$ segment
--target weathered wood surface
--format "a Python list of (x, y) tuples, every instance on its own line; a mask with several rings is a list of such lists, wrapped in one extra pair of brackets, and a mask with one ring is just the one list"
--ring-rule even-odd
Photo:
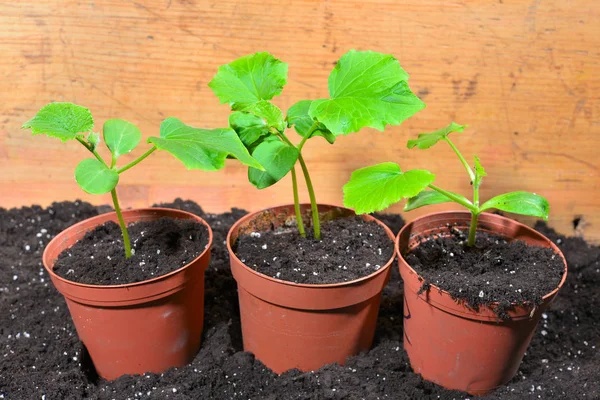
[[(341, 203), (341, 188), (353, 169), (381, 161), (399, 161), (404, 168), (428, 167), (437, 174), (440, 186), (467, 194), (471, 188), (458, 162), (444, 145), (426, 152), (405, 149), (406, 140), (420, 132), (435, 129), (453, 120), (471, 125), (467, 133), (455, 135), (455, 142), (469, 158), (476, 152), (489, 173), (482, 189), (482, 199), (504, 191), (523, 189), (547, 196), (552, 206), (550, 224), (565, 234), (573, 234), (573, 218), (582, 217), (578, 232), (590, 241), (600, 242), (599, 150), (600, 140), (600, 4), (594, 1), (394, 1), (230, 1), (169, 0), (161, 1), (33, 1), (3, 2), (0, 6), (0, 31), (2, 99), (0, 121), (0, 206), (7, 207), (79, 198), (98, 203), (110, 202), (107, 196), (94, 197), (83, 194), (72, 179), (75, 166), (86, 154), (78, 144), (27, 135), (19, 126), (49, 101), (70, 101), (91, 107), (99, 126), (106, 119), (119, 116), (139, 125), (146, 136), (157, 134), (161, 119), (173, 115), (194, 126), (217, 127), (226, 125), (228, 108), (219, 104), (207, 85), (219, 65), (251, 52), (267, 50), (289, 63), (289, 83), (276, 103), (285, 108), (299, 99), (325, 97), (327, 76), (335, 61), (349, 48), (372, 49), (395, 54), (411, 76), (411, 86), (429, 106), (400, 127), (381, 133), (369, 130), (340, 139), (333, 147), (317, 138), (306, 145), (305, 152), (320, 202)], [(267, 190), (257, 191), (246, 182), (246, 169), (233, 163), (218, 173), (189, 172), (167, 154), (154, 154), (140, 166), (123, 175), (119, 192), (126, 207), (144, 206), (178, 196), (195, 200), (207, 210), (218, 212), (236, 206), (251, 210), (292, 200), (289, 179)], [(409, 219), (427, 211), (407, 214)]]

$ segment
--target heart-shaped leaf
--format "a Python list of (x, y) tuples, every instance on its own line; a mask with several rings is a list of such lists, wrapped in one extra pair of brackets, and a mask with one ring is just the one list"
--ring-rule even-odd
[(536, 194), (522, 191), (517, 191), (503, 194), (492, 198), (484, 203), (480, 208), (481, 212), (488, 209), (496, 209), (507, 212), (524, 215), (532, 216), (548, 220), (549, 212), (549, 203), (545, 198)]
[(278, 107), (268, 101), (259, 101), (255, 103), (248, 106), (243, 109), (243, 111), (250, 113), (263, 119), (268, 127), (272, 127), (280, 132), (284, 132), (286, 126), (284, 118), (283, 113)]
[(335, 135), (346, 134), (359, 131), (362, 127), (370, 127), (383, 131), (386, 125), (398, 125), (425, 107), (424, 103), (411, 91), (407, 83), (408, 75), (401, 67), (397, 59), (390, 55), (369, 51), (363, 52), (352, 50), (341, 57), (329, 77), (328, 83), (330, 99), (321, 99), (313, 101), (309, 109), (309, 115), (322, 123)]
[(139, 143), (141, 139), (141, 132), (135, 125), (127, 121), (120, 119), (109, 119), (104, 123), (103, 130), (103, 135), (105, 143), (113, 155), (114, 159), (133, 150)]
[[(305, 137), (313, 125), (314, 121), (308, 113), (312, 100), (303, 100), (294, 104), (288, 109), (287, 116), (288, 127), (294, 126), (295, 130), (300, 136)], [(316, 128), (309, 137), (320, 136), (326, 139), (331, 144), (335, 143), (336, 136), (329, 131), (326, 126), (319, 122)]]
[(160, 137), (149, 137), (148, 142), (153, 144), (159, 149), (167, 151), (183, 162), (188, 169), (198, 169), (208, 171), (214, 171), (223, 168), (226, 157), (230, 154), (246, 165), (261, 169), (262, 167), (256, 160), (252, 158), (234, 130), (230, 128), (204, 129), (192, 127), (173, 117), (169, 117), (161, 123), (160, 132)]
[(103, 194), (109, 192), (117, 186), (119, 179), (119, 174), (114, 170), (108, 168), (105, 164), (94, 158), (88, 158), (90, 159), (85, 159), (78, 164), (75, 171), (75, 177), (78, 184), (85, 192), (92, 194)]
[(231, 128), (235, 130), (243, 144), (248, 148), (262, 137), (270, 134), (268, 125), (264, 119), (254, 114), (237, 111), (230, 114), (229, 119), (229, 124)]
[(403, 173), (398, 164), (388, 162), (359, 169), (353, 172), (349, 181), (343, 186), (344, 198), (344, 205), (354, 209), (357, 214), (363, 214), (382, 210), (404, 198), (414, 197), (435, 180), (435, 175), (426, 170), (410, 170)]
[(78, 137), (82, 137), (81, 133), (91, 131), (93, 127), (94, 123), (90, 110), (86, 108), (71, 103), (63, 102), (54, 102), (42, 107), (35, 117), (23, 124), (22, 129), (31, 129), (33, 135), (42, 134), (46, 134), (47, 136), (59, 138), (64, 142)]
[(218, 72), (208, 85), (222, 103), (228, 103), (233, 110), (241, 110), (261, 100), (269, 100), (281, 93), (283, 87), (287, 81), (288, 66), (267, 52), (262, 52), (242, 57), (228, 64), (219, 67)]
[(254, 168), (249, 168), (248, 173), (248, 178), (251, 183), (259, 189), (264, 189), (274, 184), (283, 178), (294, 166), (298, 158), (299, 154), (298, 150), (294, 147), (290, 146), (273, 136), (267, 138), (253, 150), (252, 155), (265, 169), (265, 172)]
[(433, 132), (427, 133), (423, 133), (419, 134), (417, 139), (411, 140), (408, 141), (407, 146), (410, 149), (414, 147), (418, 147), (420, 149), (427, 149), (434, 145), (441, 140), (447, 137), (450, 133), (457, 132), (462, 132), (468, 125), (460, 125), (453, 122), (446, 127)]

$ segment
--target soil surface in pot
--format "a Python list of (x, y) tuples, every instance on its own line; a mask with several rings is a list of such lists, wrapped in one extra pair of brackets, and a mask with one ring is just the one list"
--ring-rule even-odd
[(311, 227), (307, 228), (307, 237), (300, 236), (296, 227), (281, 227), (265, 232), (254, 232), (239, 236), (234, 246), (234, 250), (239, 259), (249, 267), (258, 272), (276, 279), (305, 284), (326, 284), (350, 281), (369, 275), (386, 265), (393, 255), (395, 245), (380, 225), (372, 221), (368, 222), (359, 217), (353, 216), (323, 222), (321, 226), (321, 240), (315, 240)]
[(483, 305), (491, 305), (495, 313), (502, 319), (509, 319), (508, 312), (512, 303), (521, 304), (540, 304), (543, 296), (557, 288), (564, 273), (564, 265), (561, 257), (551, 249), (535, 246), (529, 246), (523, 241), (507, 241), (503, 237), (485, 232), (478, 232), (474, 247), (466, 246), (467, 232), (452, 230), (452, 236), (442, 237), (437, 235), (425, 237), (423, 242), (404, 257), (407, 262), (424, 280), (421, 290), (429, 290), (431, 284), (450, 293), (453, 298), (464, 301), (466, 305), (476, 310)]
[[(42, 250), (52, 237), (73, 223), (110, 210), (106, 207), (96, 208), (81, 202), (57, 203), (48, 208), (30, 207), (0, 211), (0, 396), (12, 400), (101, 399), (152, 399), (156, 400), (229, 399), (330, 399), (461, 400), (474, 398), (464, 393), (449, 391), (424, 380), (412, 372), (402, 345), (402, 312), (403, 288), (397, 267), (391, 268), (391, 281), (384, 290), (373, 347), (369, 352), (349, 358), (345, 366), (332, 364), (313, 372), (290, 371), (280, 375), (274, 374), (249, 353), (243, 352), (236, 285), (230, 271), (225, 241), (228, 230), (246, 212), (236, 209), (224, 214), (206, 214), (193, 202), (176, 201), (166, 206), (183, 209), (201, 216), (213, 227), (214, 241), (210, 266), (206, 272), (205, 317), (202, 347), (193, 361), (185, 367), (171, 369), (161, 374), (122, 377), (112, 382), (97, 379), (85, 350), (79, 341), (63, 298), (55, 289), (41, 263)], [(565, 285), (540, 323), (517, 375), (509, 384), (482, 398), (509, 400), (538, 399), (600, 399), (600, 382), (598, 375), (600, 356), (600, 248), (589, 245), (579, 238), (564, 238), (541, 224), (536, 227), (560, 247), (568, 261), (570, 270)], [(377, 216), (397, 233), (403, 223), (399, 216)]]
[(60, 253), (53, 270), (58, 275), (73, 282), (98, 285), (112, 285), (139, 282), (155, 278), (179, 269), (193, 260), (203, 252), (208, 244), (208, 230), (204, 224), (195, 221), (174, 219), (164, 217), (157, 220), (132, 223), (128, 227), (132, 250), (132, 256), (126, 260), (123, 246), (122, 233), (118, 224), (110, 221), (88, 232), (70, 248)]

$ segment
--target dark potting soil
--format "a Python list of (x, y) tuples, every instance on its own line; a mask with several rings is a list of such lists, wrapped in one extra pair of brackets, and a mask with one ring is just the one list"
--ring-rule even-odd
[(254, 232), (239, 236), (234, 246), (234, 250), (239, 259), (251, 268), (262, 274), (278, 279), (303, 284), (320, 284), (337, 283), (354, 280), (371, 274), (387, 264), (394, 254), (394, 243), (387, 235), (382, 227), (375, 222), (367, 222), (359, 217), (348, 217), (323, 222), (321, 226), (321, 240), (315, 240), (310, 228), (307, 237), (300, 236), (296, 228), (282, 227), (266, 232)]
[(467, 233), (454, 229), (449, 237), (431, 236), (425, 237), (422, 243), (405, 256), (406, 261), (424, 280), (420, 291), (429, 290), (432, 284), (441, 289), (448, 291), (453, 298), (464, 301), (466, 305), (476, 310), (483, 305), (491, 306), (495, 313), (502, 319), (509, 319), (508, 311), (511, 307), (511, 303), (522, 304), (540, 304), (543, 296), (557, 288), (564, 273), (564, 264), (561, 257), (548, 248), (527, 245), (522, 241), (507, 241), (503, 237), (485, 232), (478, 232), (474, 247), (466, 246)]
[[(402, 314), (403, 290), (397, 267), (393, 266), (390, 283), (384, 289), (374, 344), (369, 352), (349, 358), (344, 367), (333, 363), (313, 372), (290, 371), (278, 376), (242, 348), (236, 285), (229, 268), (225, 240), (229, 227), (246, 212), (236, 209), (224, 214), (204, 214), (198, 204), (178, 200), (168, 206), (199, 214), (213, 227), (214, 239), (211, 262), (206, 272), (205, 319), (201, 349), (192, 362), (184, 367), (171, 369), (161, 374), (122, 377), (112, 382), (96, 379), (87, 354), (79, 341), (63, 298), (53, 287), (41, 263), (42, 250), (53, 236), (74, 223), (98, 214), (98, 209), (85, 203), (64, 202), (45, 209), (36, 206), (9, 210), (0, 209), (0, 398), (13, 400), (102, 399), (161, 399), (181, 400), (204, 399), (411, 399), (475, 399), (464, 393), (447, 390), (424, 380), (412, 372), (402, 345)], [(600, 383), (598, 368), (600, 362), (600, 247), (589, 245), (579, 238), (565, 238), (540, 223), (536, 228), (560, 246), (569, 264), (569, 274), (563, 288), (539, 324), (516, 377), (505, 386), (482, 398), (518, 400), (529, 399), (600, 399)], [(378, 216), (397, 233), (402, 223), (400, 216)], [(100, 212), (110, 211), (105, 206)]]
[(132, 257), (125, 259), (122, 235), (119, 225), (113, 222), (108, 222), (85, 234), (83, 238), (60, 254), (53, 269), (56, 274), (71, 281), (88, 284), (103, 285), (123, 284), (143, 281), (161, 276), (178, 269), (195, 259), (203, 252), (208, 244), (208, 230), (205, 225), (192, 220), (179, 220), (168, 218), (161, 218), (154, 221), (147, 221), (130, 224), (128, 228), (132, 249)]

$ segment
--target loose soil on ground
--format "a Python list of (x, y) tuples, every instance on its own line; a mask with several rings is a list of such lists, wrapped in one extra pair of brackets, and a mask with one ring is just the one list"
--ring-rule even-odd
[[(202, 399), (474, 399), (466, 394), (447, 390), (423, 380), (412, 372), (402, 345), (402, 308), (403, 292), (397, 266), (393, 267), (390, 282), (384, 291), (374, 344), (369, 352), (350, 358), (345, 366), (329, 365), (313, 372), (290, 371), (278, 377), (242, 348), (236, 286), (229, 268), (225, 240), (228, 228), (246, 212), (236, 209), (224, 214), (206, 214), (193, 202), (178, 200), (168, 205), (198, 214), (211, 224), (215, 235), (211, 263), (206, 272), (205, 321), (202, 348), (191, 364), (184, 367), (171, 369), (161, 374), (122, 377), (110, 383), (94, 376), (88, 355), (83, 352), (63, 298), (53, 287), (41, 263), (41, 255), (45, 246), (53, 236), (74, 223), (109, 210), (105, 207), (96, 208), (81, 202), (57, 203), (45, 209), (36, 206), (9, 210), (0, 209), (0, 398), (18, 400), (37, 399)], [(579, 238), (564, 238), (542, 224), (536, 227), (553, 240), (562, 250), (569, 264), (569, 274), (564, 287), (540, 323), (517, 375), (508, 385), (482, 398), (487, 399), (600, 399), (600, 354), (600, 248), (589, 245)], [(403, 223), (398, 216), (380, 216), (395, 233)]]

